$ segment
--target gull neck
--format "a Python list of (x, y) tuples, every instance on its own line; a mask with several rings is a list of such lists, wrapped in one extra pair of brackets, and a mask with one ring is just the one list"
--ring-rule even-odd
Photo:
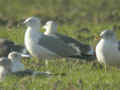
[(55, 28), (51, 29), (52, 28), (47, 28), (45, 33), (44, 34), (48, 35), (52, 34), (56, 34), (57, 32), (57, 30)]
[(29, 26), (28, 25), (27, 30), (34, 30), (39, 31), (40, 30), (40, 26)]

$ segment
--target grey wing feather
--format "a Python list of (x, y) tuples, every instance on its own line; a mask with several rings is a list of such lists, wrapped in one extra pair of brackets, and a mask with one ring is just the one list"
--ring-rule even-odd
[(87, 53), (90, 49), (91, 51), (91, 47), (88, 45), (81, 43), (81, 42), (74, 39), (70, 37), (63, 35), (62, 35), (58, 33), (54, 34), (57, 35), (55, 36), (62, 40), (66, 43), (68, 44), (72, 44), (77, 47), (83, 52), (81, 53)]
[(60, 56), (65, 57), (75, 55), (76, 51), (76, 50), (66, 44), (61, 40), (50, 36), (43, 35), (43, 37), (39, 39), (41, 40), (37, 43), (40, 45), (44, 47), (45, 48), (46, 48), (51, 51), (55, 53)]

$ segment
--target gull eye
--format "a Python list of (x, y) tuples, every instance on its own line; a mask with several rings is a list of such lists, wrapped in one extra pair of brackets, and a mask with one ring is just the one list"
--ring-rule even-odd
[(17, 57), (19, 55), (15, 54), (14, 53), (14, 57)]
[(29, 21), (30, 22), (32, 22), (31, 18)]

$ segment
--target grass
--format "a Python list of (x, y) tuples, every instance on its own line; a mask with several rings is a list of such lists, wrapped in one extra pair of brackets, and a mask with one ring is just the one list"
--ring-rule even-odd
[[(84, 43), (89, 44), (95, 48), (96, 45), (98, 41), (95, 40), (95, 38), (102, 30), (107, 29), (111, 29), (113, 26), (117, 28), (116, 32), (119, 39), (120, 37), (120, 23), (119, 25), (120, 19), (120, 7), (119, 2), (120, 4), (120, 0), (28, 0), (14, 0), (13, 1), (7, 0), (0, 0), (0, 37), (5, 38), (7, 38), (14, 41), (15, 43), (24, 45), (24, 33), (26, 28), (23, 26), (16, 27), (18, 26), (15, 24), (19, 24), (24, 18), (31, 16), (37, 16), (41, 18), (42, 24), (43, 24), (48, 20), (55, 20), (58, 24), (58, 30), (60, 33), (68, 35)], [(41, 75), (34, 78), (31, 76), (26, 76), (22, 77), (14, 75), (8, 75), (5, 80), (6, 81), (0, 82), (0, 90), (120, 90), (120, 84), (119, 86), (120, 81), (119, 77), (120, 73), (119, 69), (114, 67), (108, 67), (107, 71), (105, 73), (104, 65), (100, 65), (97, 61), (98, 60), (94, 61), (88, 62), (84, 60), (60, 59), (53, 60), (49, 60), (49, 64), (48, 67), (41, 65), (42, 62), (35, 58), (33, 58), (29, 60), (24, 60), (22, 61), (27, 69), (31, 69), (37, 71), (49, 71), (56, 74), (55, 76), (49, 77), (43, 76)], [(12, 27), (8, 29), (8, 25), (12, 25)], [(17, 21), (17, 23), (14, 22)]]
[[(8, 75), (5, 81), (1, 82), (0, 85), (0, 89), (3, 90), (48, 90), (119, 90), (120, 86), (119, 85), (120, 81), (119, 76), (120, 72), (118, 68), (112, 67), (108, 68), (107, 72), (105, 72), (104, 65), (100, 65), (97, 61), (88, 62), (84, 60), (80, 60), (64, 59), (60, 59), (50, 60), (49, 63), (48, 67), (46, 67), (43, 65), (41, 65), (41, 61), (35, 58), (33, 58), (29, 60), (23, 60), (23, 64), (24, 63), (26, 68), (29, 69), (31, 69), (37, 71), (49, 71), (55, 74), (57, 74), (50, 77), (44, 76), (43, 75), (37, 76), (34, 78), (31, 76), (24, 76), (22, 77), (14, 75)], [(85, 43), (91, 44), (94, 48), (96, 44), (98, 42), (94, 40), (96, 34), (97, 36), (101, 30), (106, 28), (110, 28), (114, 25), (110, 24), (112, 25), (96, 25), (88, 24), (87, 27), (89, 31), (90, 32), (81, 32), (82, 28), (86, 27), (86, 25), (82, 25), (78, 26), (74, 25), (70, 26), (66, 24), (67, 25), (60, 25), (58, 29), (60, 33), (65, 34), (66, 34), (81, 41)], [(4, 27), (1, 27), (0, 30), (1, 30), (0, 37), (5, 37), (9, 39), (14, 41), (19, 44), (24, 44), (24, 37), (25, 27), (22, 27), (22, 26), (18, 28), (15, 27), (9, 30)], [(119, 31), (117, 31), (118, 32), (117, 34), (119, 38)], [(88, 41), (87, 38), (90, 38)], [(82, 36), (81, 38), (78, 36)]]

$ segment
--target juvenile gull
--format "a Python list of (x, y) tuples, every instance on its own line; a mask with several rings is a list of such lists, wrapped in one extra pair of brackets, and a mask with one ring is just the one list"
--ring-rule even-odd
[(96, 48), (96, 56), (98, 60), (100, 63), (104, 63), (106, 66), (106, 64), (113, 65), (120, 65), (120, 40), (119, 42), (116, 38), (116, 36), (114, 32), (115, 31), (109, 30), (105, 30), (103, 31), (102, 31), (100, 35), (101, 39), (97, 45)]
[(89, 59), (89, 56), (94, 56), (94, 51), (92, 47), (88, 45), (84, 44), (79, 41), (76, 40), (71, 37), (61, 34), (57, 32), (57, 24), (53, 21), (49, 21), (42, 27), (47, 30), (43, 33), (46, 35), (55, 37), (62, 40), (62, 42), (63, 40), (65, 44), (66, 43), (68, 45), (74, 47), (72, 48), (76, 48), (76, 50), (79, 54), (80, 53), (81, 56), (88, 56)]
[(0, 38), (0, 57), (7, 57), (10, 52), (15, 51), (23, 53), (23, 56), (27, 58), (30, 58), (30, 55), (26, 53), (22, 52), (27, 50), (25, 48), (23, 45), (20, 45), (16, 44), (12, 41), (4, 38)]
[(27, 29), (25, 33), (25, 45), (27, 49), (31, 55), (36, 57), (39, 58), (45, 58), (60, 57), (67, 57), (76, 56), (74, 55), (78, 54), (75, 49), (65, 43), (60, 39), (56, 38), (52, 36), (44, 35), (43, 33), (39, 32), (40, 28), (40, 19), (39, 19), (36, 17), (31, 17), (27, 19), (23, 22), (26, 24), (27, 28)]

